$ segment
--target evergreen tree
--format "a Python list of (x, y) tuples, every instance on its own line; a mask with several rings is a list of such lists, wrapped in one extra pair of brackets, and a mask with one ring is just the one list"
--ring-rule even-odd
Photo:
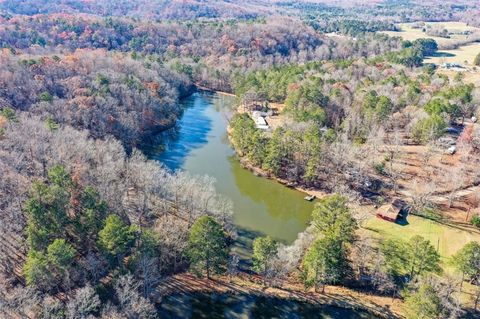
[(129, 251), (134, 243), (136, 235), (136, 230), (134, 226), (129, 226), (120, 219), (117, 215), (112, 214), (107, 217), (105, 225), (99, 233), (99, 246), (102, 247), (109, 257), (114, 257), (120, 265), (122, 257)]
[(63, 280), (66, 273), (71, 271), (73, 262), (76, 254), (76, 250), (72, 246), (63, 239), (56, 239), (47, 247), (46, 252), (40, 251), (30, 250), (23, 268), (26, 281), (28, 285), (33, 285), (43, 290), (47, 290)]
[(66, 209), (68, 207), (70, 195), (67, 189), (61, 185), (55, 183), (48, 185), (37, 181), (33, 186), (30, 199), (26, 202), (25, 209), (27, 216), (27, 229), (28, 241), (31, 248), (37, 250), (44, 250), (53, 238), (51, 237), (56, 237), (63, 236), (67, 225), (69, 221)]
[(407, 293), (405, 299), (405, 303), (407, 310), (407, 319), (435, 319), (440, 317), (442, 310), (442, 300), (438, 295), (434, 288), (430, 283), (426, 282), (421, 284), (417, 291), (411, 293)]
[(10, 122), (16, 122), (17, 120), (16, 111), (13, 109), (9, 107), (5, 107), (0, 111), (0, 115), (4, 117)]
[(41, 289), (47, 289), (48, 285), (52, 280), (52, 274), (49, 269), (48, 265), (48, 261), (44, 253), (35, 250), (31, 250), (28, 254), (25, 263), (23, 267), (23, 271), (27, 285), (32, 285), (36, 286)]
[(430, 242), (419, 235), (415, 235), (409, 240), (408, 245), (408, 266), (410, 269), (410, 278), (414, 277), (415, 275), (419, 275), (428, 272), (439, 272), (441, 269), (439, 265), (440, 261), (440, 256), (436, 250)]
[(282, 159), (285, 158), (286, 154), (283, 143), (282, 139), (285, 132), (283, 128), (277, 128), (273, 133), (267, 145), (265, 158), (263, 162), (263, 168), (271, 172), (276, 175), (280, 172), (281, 168)]
[(317, 203), (313, 212), (313, 225), (325, 236), (343, 242), (352, 242), (354, 238), (355, 232), (358, 227), (356, 221), (353, 217), (347, 205), (348, 199), (338, 194), (331, 195), (321, 198), (318, 203)]
[(228, 251), (226, 241), (226, 236), (220, 224), (213, 218), (209, 216), (204, 216), (197, 219), (190, 229), (188, 255), (192, 269), (197, 275), (201, 275), (205, 270), (208, 278), (210, 278), (211, 273), (219, 274), (225, 271), (228, 260)]
[(385, 258), (385, 262), (386, 270), (389, 275), (398, 276), (404, 275), (406, 272), (406, 267), (408, 252), (408, 245), (404, 241), (391, 239), (387, 239), (380, 244), (380, 249), (382, 253)]
[(441, 269), (439, 265), (440, 261), (440, 257), (437, 251), (429, 241), (418, 235), (414, 236), (407, 242), (400, 240), (394, 240), (392, 239), (384, 241), (381, 246), (381, 250), (385, 258), (388, 273), (395, 276), (404, 276), (408, 275), (411, 279), (417, 276), (430, 272), (439, 272)]
[(278, 247), (277, 242), (267, 235), (266, 237), (260, 237), (255, 239), (253, 243), (253, 254), (252, 258), (253, 264), (253, 270), (261, 274), (264, 278), (264, 283), (273, 259), (276, 256)]
[(76, 250), (68, 243), (63, 239), (56, 239), (48, 246), (47, 251), (47, 259), (50, 265), (51, 265), (58, 269), (63, 270), (67, 270), (71, 265), (73, 261), (76, 254)]
[(316, 292), (321, 285), (323, 294), (326, 283), (331, 283), (338, 282), (343, 276), (348, 268), (347, 255), (346, 251), (340, 241), (328, 237), (324, 237), (316, 240), (308, 250), (305, 255), (302, 264), (302, 277), (305, 287), (315, 287)]
[(461, 271), (463, 275), (467, 277), (467, 279), (478, 284), (480, 280), (480, 243), (473, 241), (468, 243), (453, 256), (452, 259), (453, 263), (459, 271)]

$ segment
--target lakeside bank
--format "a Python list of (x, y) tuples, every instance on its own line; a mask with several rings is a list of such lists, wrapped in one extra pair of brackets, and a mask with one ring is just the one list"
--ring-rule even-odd
[[(305, 194), (309, 196), (313, 196), (316, 198), (321, 198), (329, 194), (319, 189), (307, 188), (282, 178), (278, 177), (267, 171), (255, 165), (245, 157), (242, 153), (238, 151), (238, 148), (233, 140), (231, 133), (232, 129), (229, 124), (226, 129), (228, 138), (242, 167), (249, 171), (256, 176), (269, 179), (274, 181), (280, 184), (285, 187), (294, 189)], [(240, 106), (236, 107), (236, 112), (241, 113), (243, 112), (239, 112)]]

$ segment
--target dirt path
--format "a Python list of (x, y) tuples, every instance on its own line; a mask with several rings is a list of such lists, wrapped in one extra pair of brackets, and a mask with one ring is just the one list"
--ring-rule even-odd
[(157, 289), (158, 296), (157, 299), (160, 303), (162, 297), (172, 294), (179, 293), (194, 293), (198, 292), (217, 293), (245, 294), (256, 295), (308, 302), (313, 304), (338, 306), (344, 308), (365, 310), (383, 318), (403, 318), (400, 310), (403, 304), (401, 300), (388, 297), (376, 296), (370, 295), (342, 287), (332, 286), (327, 286), (324, 294), (314, 292), (313, 290), (306, 291), (300, 283), (290, 282), (290, 281), (283, 284), (282, 288), (266, 288), (262, 286), (261, 280), (258, 276), (250, 275), (243, 273), (230, 279), (225, 276), (216, 277), (210, 280), (203, 278), (198, 278), (192, 274), (188, 273), (183, 273), (170, 277), (162, 282)]

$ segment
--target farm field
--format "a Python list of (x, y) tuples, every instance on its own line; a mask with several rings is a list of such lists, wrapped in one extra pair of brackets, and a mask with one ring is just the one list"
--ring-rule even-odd
[[(456, 33), (447, 38), (435, 36), (431, 36), (423, 32), (422, 28), (414, 28), (412, 23), (408, 23), (398, 24), (402, 31), (387, 31), (381, 32), (390, 36), (397, 36), (401, 37), (405, 40), (413, 41), (422, 38), (433, 38), (438, 44), (440, 49), (445, 48), (459, 42), (467, 43), (475, 41), (475, 35), (479, 36), (480, 29), (475, 27), (468, 26), (467, 24), (460, 22), (429, 22), (425, 25), (435, 27), (442, 27), (446, 29), (451, 33)], [(465, 31), (468, 31), (474, 33), (469, 35), (457, 34)]]
[(477, 54), (480, 53), (480, 43), (475, 43), (463, 46), (456, 49), (438, 51), (437, 56), (425, 58), (425, 63), (432, 63), (436, 64), (441, 65), (445, 63), (458, 63), (467, 66), (473, 66), (473, 62)]

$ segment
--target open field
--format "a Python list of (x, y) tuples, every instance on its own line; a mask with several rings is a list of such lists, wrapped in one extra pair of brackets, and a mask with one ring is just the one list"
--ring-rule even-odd
[[(466, 67), (464, 74), (464, 78), (465, 82), (480, 85), (480, 74), (477, 70), (473, 70), (473, 63), (476, 55), (480, 53), (480, 43), (475, 42), (480, 36), (480, 29), (478, 28), (469, 26), (461, 22), (429, 22), (425, 25), (436, 26), (442, 26), (451, 33), (450, 38), (446, 38), (431, 36), (427, 34), (420, 28), (413, 28), (414, 23), (406, 23), (397, 25), (402, 29), (398, 32), (390, 31), (382, 32), (391, 36), (397, 36), (401, 37), (405, 40), (415, 40), (421, 38), (432, 38), (438, 43), (440, 50), (435, 56), (426, 58), (425, 62), (440, 65), (447, 63), (454, 63), (462, 65)], [(453, 70), (441, 69), (441, 72), (453, 78), (457, 72)], [(441, 49), (448, 48), (459, 43), (464, 44), (452, 49)], [(466, 31), (473, 32), (467, 35), (461, 33)]]
[(426, 58), (424, 62), (430, 63), (434, 63), (440, 65), (447, 63), (456, 63), (471, 67), (476, 56), (476, 55), (480, 53), (480, 43), (474, 43), (463, 46), (461, 46), (456, 49), (439, 51), (436, 56)]
[(454, 254), (467, 243), (474, 240), (480, 241), (480, 231), (476, 231), (471, 228), (466, 229), (459, 226), (439, 223), (425, 218), (409, 215), (407, 218), (407, 224), (403, 225), (386, 221), (373, 216), (365, 225), (365, 229), (370, 232), (377, 238), (400, 239), (407, 240), (416, 235), (420, 235), (429, 240), (438, 250), (441, 255), (444, 262), (446, 262), (448, 258)]
[[(422, 28), (413, 28), (414, 24), (410, 23), (398, 24), (402, 31), (385, 31), (384, 34), (391, 36), (397, 36), (401, 37), (405, 40), (413, 41), (422, 38), (431, 38), (436, 41), (441, 49), (455, 44), (459, 42), (465, 43), (474, 42), (476, 37), (480, 34), (480, 29), (466, 25), (465, 23), (457, 22), (429, 22), (425, 25), (435, 27), (442, 27), (446, 29), (451, 33), (450, 38), (446, 38), (435, 36), (431, 36), (423, 32)], [(459, 34), (465, 31), (473, 32), (469, 35)]]

